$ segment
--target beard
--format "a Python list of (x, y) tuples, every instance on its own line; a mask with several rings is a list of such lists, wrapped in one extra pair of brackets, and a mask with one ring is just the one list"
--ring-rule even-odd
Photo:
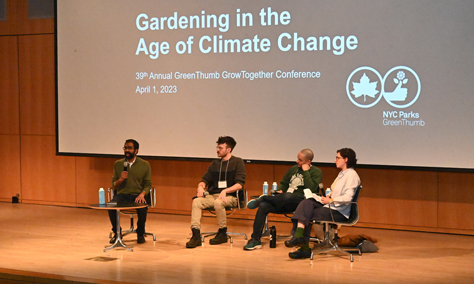
[(125, 155), (126, 159), (129, 160), (133, 159), (135, 156), (135, 154), (134, 153), (126, 152)]

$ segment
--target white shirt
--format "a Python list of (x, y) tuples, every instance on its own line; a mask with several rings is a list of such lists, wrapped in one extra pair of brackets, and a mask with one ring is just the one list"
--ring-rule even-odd
[[(351, 202), (356, 189), (360, 184), (360, 179), (357, 173), (353, 168), (349, 168), (344, 171), (341, 171), (333, 183), (331, 187), (332, 192), (331, 196), (333, 200), (333, 205), (332, 203), (330, 208), (338, 211), (347, 218), (349, 218), (351, 208), (351, 204), (343, 203), (337, 203), (337, 201), (344, 201)], [(321, 202), (321, 198), (318, 196), (314, 198), (319, 202)], [(329, 207), (329, 204), (327, 204), (323, 207)]]

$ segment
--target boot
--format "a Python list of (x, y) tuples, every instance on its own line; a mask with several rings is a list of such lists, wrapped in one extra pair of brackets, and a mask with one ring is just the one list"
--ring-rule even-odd
[(223, 243), (227, 243), (228, 239), (227, 234), (227, 228), (225, 227), (223, 228), (219, 228), (218, 232), (214, 238), (210, 239), (209, 243), (212, 245), (222, 244)]
[(200, 229), (192, 228), (192, 236), (190, 240), (186, 243), (186, 248), (194, 248), (198, 246), (201, 246), (202, 242), (201, 243), (201, 238)]

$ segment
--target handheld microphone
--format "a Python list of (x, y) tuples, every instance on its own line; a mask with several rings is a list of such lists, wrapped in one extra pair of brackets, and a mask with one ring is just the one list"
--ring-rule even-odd
[(319, 190), (324, 197), (325, 195), (323, 183), (319, 183)]
[[(205, 191), (203, 194), (203, 197), (207, 197), (205, 196), (209, 195), (209, 192)], [(193, 200), (199, 197), (197, 196), (192, 197)]]
[(124, 167), (124, 171), (127, 171), (128, 169), (128, 162), (126, 161), (123, 163)]

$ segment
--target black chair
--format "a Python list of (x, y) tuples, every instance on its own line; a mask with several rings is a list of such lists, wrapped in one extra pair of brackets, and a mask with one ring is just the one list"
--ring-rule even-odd
[[(247, 190), (243, 189), (236, 191), (237, 202), (237, 206), (236, 207), (232, 207), (230, 206), (225, 208), (226, 210), (226, 215), (229, 216), (233, 214), (238, 210), (245, 210), (247, 207), (248, 198), (247, 194)], [(233, 238), (230, 236), (235, 235), (239, 235), (244, 236), (245, 241), (246, 240), (248, 239), (246, 234), (244, 233), (227, 232), (227, 236), (230, 240), (231, 243), (233, 243)], [(205, 232), (201, 233), (202, 242), (204, 243), (206, 237), (214, 236), (218, 233), (216, 232)], [(206, 210), (213, 215), (216, 215), (213, 206), (208, 208), (203, 209)]]
[[(134, 217), (136, 214), (136, 210), (124, 210), (119, 212), (121, 214), (130, 216), (130, 229), (123, 231), (122, 232), (122, 237), (132, 233), (136, 233), (136, 230), (134, 226)], [(153, 187), (151, 187), (150, 192), (150, 196), (151, 204), (147, 207), (151, 208), (154, 208), (156, 204), (156, 189)], [(108, 188), (108, 198), (109, 202), (111, 201), (116, 193), (116, 192), (117, 191), (112, 188)], [(153, 236), (153, 241), (156, 241), (156, 237), (154, 233), (145, 232), (144, 235), (149, 235)], [(111, 238), (113, 234), (113, 232), (109, 233), (109, 238)]]
[[(312, 260), (315, 253), (324, 253), (332, 251), (338, 251), (342, 253), (350, 256), (350, 261), (353, 262), (353, 255), (348, 251), (344, 250), (339, 247), (337, 243), (338, 239), (338, 233), (337, 235), (338, 226), (352, 226), (356, 224), (359, 219), (359, 215), (358, 202), (360, 191), (363, 188), (360, 184), (356, 189), (353, 196), (352, 201), (348, 202), (336, 202), (341, 203), (351, 204), (351, 209), (349, 218), (347, 221), (339, 222), (335, 222), (331, 212), (332, 221), (322, 220), (313, 220), (312, 223), (315, 224), (323, 224), (325, 231), (325, 235), (324, 239), (322, 243), (317, 246), (322, 249), (312, 251), (310, 260)], [(330, 232), (332, 229), (334, 232), (334, 243), (330, 237)], [(357, 251), (361, 255), (360, 249), (354, 248), (349, 251)], [(331, 206), (334, 202), (329, 203), (329, 209)]]

